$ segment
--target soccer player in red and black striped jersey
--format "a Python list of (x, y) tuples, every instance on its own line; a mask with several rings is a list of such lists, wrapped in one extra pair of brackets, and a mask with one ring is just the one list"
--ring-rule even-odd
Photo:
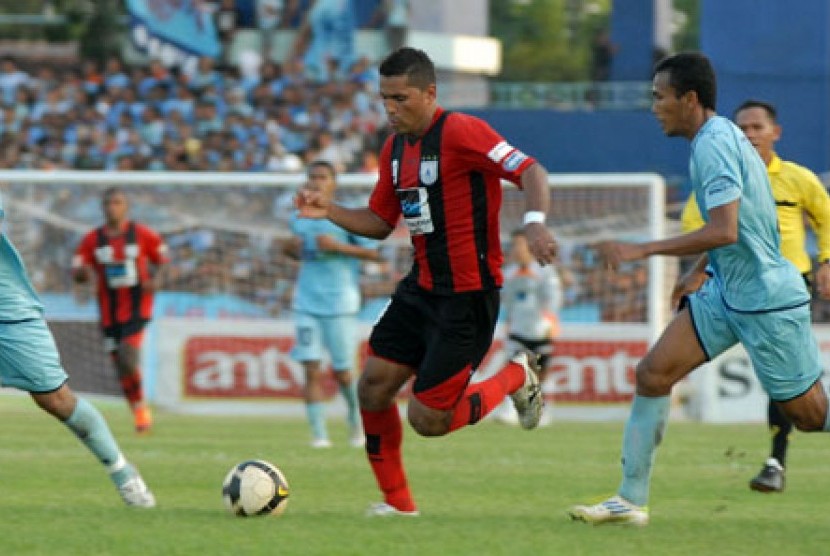
[(369, 515), (418, 515), (406, 478), (401, 457), (402, 427), (395, 400), (396, 393), (414, 375), (413, 394), (408, 406), (408, 418), (415, 431), (425, 436), (440, 436), (479, 421), (509, 395), (516, 406), (524, 429), (536, 427), (543, 410), (535, 360), (522, 352), (492, 378), (471, 385), (471, 375), (490, 347), (498, 313), (502, 257), (498, 219), (502, 196), (501, 179), (508, 179), (524, 190), (526, 199), (525, 230), (531, 251), (541, 264), (553, 264), (557, 246), (545, 223), (549, 199), (546, 169), (513, 146), (483, 121), (472, 116), (443, 110), (436, 102), (435, 66), (423, 51), (405, 47), (390, 54), (380, 66), (380, 91), (391, 128), (395, 131), (381, 150), (379, 178), (366, 208), (347, 208), (318, 193), (301, 190), (296, 200), (303, 216), (323, 217), (356, 234), (379, 239), (389, 236), (402, 215), (408, 225), (415, 253), (412, 271), (402, 280), (370, 336), (370, 351), (358, 388), (368, 458), (385, 500), (370, 507)]
[(167, 248), (161, 237), (150, 228), (129, 219), (129, 207), (125, 191), (113, 186), (104, 192), (102, 201), (105, 224), (87, 233), (77, 248), (73, 261), (73, 276), (76, 282), (88, 282), (91, 268), (95, 273), (101, 327), (104, 335), (105, 347), (113, 359), (122, 389), (134, 415), (136, 431), (140, 433), (148, 431), (152, 425), (152, 416), (144, 400), (140, 360), (140, 353), (144, 328), (152, 316), (154, 292), (157, 288), (161, 268), (167, 261)]

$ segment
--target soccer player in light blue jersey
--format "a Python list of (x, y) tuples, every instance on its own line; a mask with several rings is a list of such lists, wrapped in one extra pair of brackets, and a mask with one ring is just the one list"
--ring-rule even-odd
[[(67, 384), (67, 375), (62, 366), (53, 337), (44, 320), (42, 304), (29, 280), (23, 261), (5, 234), (0, 234), (0, 385), (16, 388), (28, 392), (38, 406), (64, 423), (97, 458), (105, 467), (126, 505), (141, 507), (155, 507), (155, 499), (135, 467), (125, 460), (104, 418), (93, 405), (73, 393)], [(0, 221), (5, 216), (0, 198)]]
[(702, 254), (695, 266), (677, 282), (672, 295), (679, 312), (636, 368), (636, 392), (623, 437), (622, 481), (616, 495), (599, 504), (574, 506), (569, 512), (572, 518), (596, 524), (611, 523), (646, 525), (649, 518), (647, 503), (655, 451), (665, 433), (672, 386), (697, 367), (740, 342), (745, 347), (757, 376), (767, 393), (798, 429), (805, 431), (830, 431), (827, 397), (819, 381), (822, 370), (817, 345), (810, 326), (810, 295), (798, 270), (781, 255), (776, 209), (764, 162), (738, 127), (715, 113), (716, 78), (709, 60), (701, 53), (680, 53), (658, 62), (653, 76), (653, 111), (667, 136), (683, 136), (691, 141), (690, 177), (705, 223), (701, 229), (676, 237), (642, 243), (607, 243), (601, 250), (609, 267), (655, 255), (681, 255)]
[[(295, 315), (296, 340), (292, 356), (304, 366), (306, 381), (304, 391), (308, 419), (312, 432), (311, 446), (318, 448), (331, 447), (326, 427), (321, 363), (324, 348), (328, 351), (336, 381), (348, 407), (348, 422), (350, 429), (350, 445), (362, 447), (365, 441), (360, 421), (355, 382), (351, 369), (355, 362), (356, 348), (356, 317), (361, 304), (359, 284), (360, 261), (382, 261), (374, 241), (350, 233), (326, 219), (300, 217), (294, 214), (290, 223), (294, 238), (290, 252), (302, 262), (294, 291), (293, 308)], [(336, 187), (336, 176), (334, 167), (326, 161), (316, 161), (309, 165), (305, 189), (333, 197)]]

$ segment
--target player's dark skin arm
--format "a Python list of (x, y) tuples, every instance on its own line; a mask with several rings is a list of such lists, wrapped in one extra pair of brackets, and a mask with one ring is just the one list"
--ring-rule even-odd
[(150, 268), (150, 275), (148, 280), (142, 284), (142, 289), (149, 291), (158, 291), (163, 283), (166, 272), (167, 264), (158, 264), (160, 265), (155, 265)]
[(88, 283), (90, 276), (90, 269), (86, 266), (82, 266), (77, 268), (73, 269), (72, 275), (74, 282), (79, 284)]
[(386, 238), (392, 232), (393, 228), (377, 215), (368, 208), (347, 208), (337, 204), (333, 203), (328, 206), (328, 211), (327, 216), (329, 220), (350, 232), (365, 237), (381, 240)]
[(324, 251), (328, 251), (335, 252), (358, 259), (370, 261), (382, 261), (383, 259), (379, 251), (380, 250), (363, 247), (349, 243), (338, 241), (330, 236), (326, 235), (321, 235), (316, 238), (318, 248)]
[(282, 250), (285, 255), (289, 258), (293, 260), (300, 260), (301, 256), (301, 252), (302, 242), (301, 238), (294, 236), (282, 242)]
[(607, 264), (613, 268), (617, 268), (621, 262), (643, 259), (653, 255), (666, 255), (679, 256), (699, 254), (712, 249), (738, 242), (738, 219), (739, 199), (725, 205), (708, 210), (709, 221), (701, 228), (690, 233), (665, 239), (641, 243), (630, 243), (608, 242), (600, 246), (601, 253)]
[[(540, 163), (534, 163), (523, 171), (520, 182), (525, 196), (525, 210), (529, 212), (541, 212), (546, 215), (549, 209), (550, 201), (550, 192), (548, 184), (548, 172)], [(544, 223), (530, 223), (524, 226), (529, 249), (540, 264), (553, 264), (558, 248), (555, 240)]]

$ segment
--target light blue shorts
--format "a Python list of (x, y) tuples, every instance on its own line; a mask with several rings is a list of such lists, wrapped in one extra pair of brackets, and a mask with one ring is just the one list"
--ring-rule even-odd
[(688, 298), (694, 326), (701, 344), (710, 360), (739, 342), (743, 345), (749, 356), (757, 377), (770, 398), (776, 401), (788, 401), (806, 392), (819, 378), (822, 372), (819, 351), (811, 328), (810, 309), (808, 304), (796, 308), (760, 313), (743, 313), (728, 309), (714, 280), (707, 280), (701, 289)]
[(352, 315), (331, 316), (329, 317), (315, 316), (305, 313), (295, 313), (294, 317), (296, 334), (292, 357), (299, 362), (323, 360), (324, 346), (330, 355), (332, 366), (335, 371), (351, 370), (355, 363), (356, 347), (356, 318)]
[(52, 335), (43, 319), (32, 319), (19, 322), (0, 324), (0, 384), (32, 393), (47, 393), (58, 389), (65, 383), (68, 377), (61, 364), (57, 348)]

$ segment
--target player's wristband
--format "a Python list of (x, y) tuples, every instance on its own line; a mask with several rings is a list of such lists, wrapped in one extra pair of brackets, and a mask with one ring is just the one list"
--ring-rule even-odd
[(544, 212), (540, 211), (529, 211), (524, 214), (523, 221), (523, 225), (527, 225), (531, 223), (537, 223), (544, 224), (546, 221), (546, 216)]

